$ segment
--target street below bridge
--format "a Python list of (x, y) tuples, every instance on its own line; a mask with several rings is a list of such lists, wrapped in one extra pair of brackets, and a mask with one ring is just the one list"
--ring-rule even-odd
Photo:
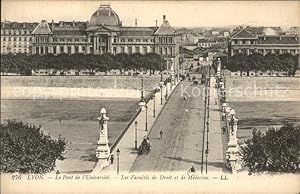
[[(203, 139), (204, 121), (204, 85), (193, 85), (192, 82), (183, 81), (174, 91), (160, 115), (157, 119), (150, 132), (149, 137), (152, 145), (152, 149), (148, 155), (141, 155), (137, 157), (131, 169), (131, 172), (160, 171), (188, 171), (193, 166), (199, 173), (201, 168)], [(183, 96), (183, 92), (187, 92), (188, 96), (187, 100), (184, 100)], [(162, 140), (160, 137), (160, 130), (163, 134)]]

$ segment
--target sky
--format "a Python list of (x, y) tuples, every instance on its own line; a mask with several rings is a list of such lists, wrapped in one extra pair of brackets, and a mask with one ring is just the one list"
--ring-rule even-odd
[(95, 12), (101, 3), (109, 3), (113, 9), (119, 16), (124, 26), (133, 26), (137, 17), (138, 26), (155, 26), (155, 20), (158, 20), (158, 24), (162, 24), (162, 15), (166, 15), (168, 20), (172, 26), (177, 27), (219, 26), (236, 25), (273, 26), (289, 27), (292, 26), (300, 26), (300, 1), (208, 1), (118, 1), (77, 1), (53, 0), (1, 0), (1, 21), (34, 22), (40, 22), (43, 18), (50, 22), (53, 20), (56, 22), (61, 21), (88, 21), (93, 12)]

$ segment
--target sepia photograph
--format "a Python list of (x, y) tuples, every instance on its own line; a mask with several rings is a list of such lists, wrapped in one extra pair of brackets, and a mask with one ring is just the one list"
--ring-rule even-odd
[(300, 1), (204, 1), (172, 0), (168, 1), (37, 0), (1, 0), (1, 97), (0, 152), (1, 193), (170, 193), (300, 193), (300, 188), (300, 32)]

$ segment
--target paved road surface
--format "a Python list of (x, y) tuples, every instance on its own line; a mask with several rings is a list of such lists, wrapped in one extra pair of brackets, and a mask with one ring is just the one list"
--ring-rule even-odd
[[(149, 155), (138, 156), (131, 169), (131, 172), (148, 171), (188, 171), (193, 165), (197, 171), (200, 171), (201, 166), (202, 148), (203, 123), (204, 109), (203, 90), (203, 86), (198, 85), (196, 86), (190, 84), (192, 83), (186, 81), (177, 87), (167, 103), (165, 108), (161, 113), (160, 117), (157, 120), (149, 134), (150, 141), (152, 142), (152, 149)], [(189, 95), (193, 92), (199, 96), (195, 97), (191, 96), (185, 101), (181, 95), (182, 89), (188, 87), (187, 91)], [(160, 139), (159, 133), (161, 129), (163, 132), (163, 139)]]

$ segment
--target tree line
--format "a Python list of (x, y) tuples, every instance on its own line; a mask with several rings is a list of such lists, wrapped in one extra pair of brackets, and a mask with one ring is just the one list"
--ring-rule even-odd
[(288, 53), (277, 55), (279, 54), (269, 53), (264, 56), (259, 53), (253, 53), (249, 55), (240, 53), (232, 56), (227, 59), (227, 57), (221, 58), (222, 66), (233, 72), (240, 71), (241, 76), (243, 72), (246, 72), (248, 76), (250, 71), (254, 71), (255, 73), (260, 72), (269, 72), (271, 76), (275, 71), (280, 72), (285, 72), (287, 76), (294, 76), (297, 69), (299, 65), (299, 54), (293, 56), (292, 54)]
[(299, 172), (300, 164), (300, 145), (299, 141), (300, 135), (300, 126), (291, 123), (285, 122), (282, 127), (276, 128), (270, 127), (264, 134), (258, 130), (254, 129), (252, 134), (252, 138), (247, 140), (244, 145), (241, 149), (242, 159), (250, 174), (255, 173), (273, 172), (290, 173), (294, 173)]
[(70, 55), (66, 54), (54, 55), (50, 54), (46, 55), (35, 55), (15, 54), (17, 55), (10, 54), (1, 56), (1, 71), (3, 74), (8, 73), (16, 73), (22, 75), (31, 75), (32, 70), (37, 71), (43, 69), (51, 69), (62, 72), (70, 70), (82, 71), (83, 70), (89, 70), (91, 74), (97, 72), (105, 72), (109, 71), (113, 69), (119, 70), (122, 72), (129, 70), (133, 70), (137, 71), (144, 70), (150, 70), (151, 73), (153, 73), (157, 70), (164, 70), (164, 62), (163, 58), (159, 55), (155, 53), (149, 53), (144, 55), (137, 53), (130, 55), (123, 53), (113, 55), (109, 53), (99, 55), (87, 54), (89, 55), (81, 54), (76, 54)]

